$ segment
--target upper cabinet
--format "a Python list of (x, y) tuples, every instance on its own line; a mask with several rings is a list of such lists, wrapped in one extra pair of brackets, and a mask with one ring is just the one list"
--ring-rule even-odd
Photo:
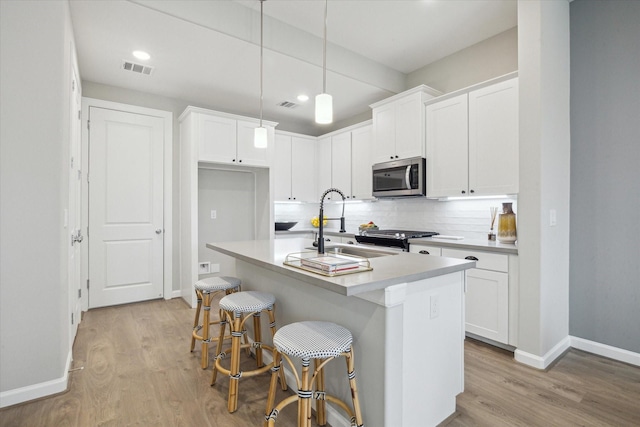
[[(320, 184), (319, 191), (321, 193), (331, 187), (341, 190), (347, 200), (358, 199), (372, 199), (372, 167), (371, 155), (372, 125), (367, 122), (333, 133), (318, 140), (318, 165), (319, 171), (318, 180)], [(326, 196), (328, 200), (337, 200), (338, 196), (332, 193)]]
[(518, 78), (511, 79), (450, 96), (446, 99), (427, 104), (426, 112), (427, 197), (473, 196), (486, 195), (514, 194), (518, 193), (518, 140)]
[(424, 103), (441, 93), (426, 86), (422, 85), (415, 88), (371, 105), (373, 121), (373, 148), (372, 163), (379, 163), (392, 160), (421, 156), (425, 156), (424, 140), (425, 136)]
[(275, 140), (275, 157), (273, 166), (274, 176), (274, 201), (295, 201), (310, 202), (315, 201), (319, 198), (316, 187), (316, 142), (314, 138), (276, 131)]
[(197, 148), (197, 161), (217, 163), (264, 167), (269, 166), (273, 149), (275, 123), (263, 121), (263, 126), (268, 129), (268, 139), (269, 143), (267, 148), (254, 148), (254, 129), (259, 126), (259, 121), (229, 114), (192, 107), (188, 107), (179, 119), (183, 121), (185, 117), (191, 116), (193, 142)]

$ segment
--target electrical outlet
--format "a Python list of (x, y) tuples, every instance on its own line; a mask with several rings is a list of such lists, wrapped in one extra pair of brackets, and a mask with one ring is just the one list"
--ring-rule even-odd
[(438, 317), (439, 315), (440, 310), (439, 297), (438, 295), (431, 295), (430, 298), (430, 318), (433, 319)]
[(210, 262), (199, 262), (198, 267), (198, 274), (209, 274), (210, 272)]

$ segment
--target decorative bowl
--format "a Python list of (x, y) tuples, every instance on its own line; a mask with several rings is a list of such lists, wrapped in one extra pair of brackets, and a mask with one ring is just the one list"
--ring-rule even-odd
[(290, 229), (296, 225), (298, 223), (296, 222), (275, 222), (275, 230), (278, 231), (285, 231)]

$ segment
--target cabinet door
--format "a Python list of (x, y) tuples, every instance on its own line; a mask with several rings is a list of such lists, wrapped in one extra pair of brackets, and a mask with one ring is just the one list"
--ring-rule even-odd
[(314, 201), (320, 202), (320, 198), (323, 192), (332, 187), (332, 167), (331, 163), (332, 157), (331, 137), (327, 137), (318, 140), (316, 145), (317, 153), (317, 177), (318, 175), (317, 184), (318, 184), (316, 197)]
[(422, 93), (415, 93), (397, 101), (396, 103), (395, 126), (395, 158), (405, 159), (418, 156), (423, 157), (425, 152), (424, 145), (424, 137)]
[(370, 125), (351, 131), (351, 176), (352, 180), (351, 185), (353, 198), (360, 199), (372, 199), (372, 151), (371, 147), (372, 141), (372, 126)]
[(395, 146), (396, 142), (395, 114), (395, 103), (391, 103), (373, 109), (373, 163), (379, 163), (389, 161), (396, 158), (396, 150)]
[(466, 273), (465, 318), (465, 331), (502, 343), (508, 343), (508, 305), (509, 301), (508, 290), (508, 274), (506, 273), (476, 269), (469, 269)]
[(237, 120), (237, 163), (252, 166), (268, 166), (269, 162), (269, 152), (273, 147), (274, 140), (272, 128), (267, 127), (268, 131), (268, 144), (267, 148), (256, 148), (254, 145), (254, 140), (255, 128), (259, 127), (259, 123)]
[(274, 164), (272, 169), (274, 176), (274, 201), (286, 201), (291, 200), (292, 188), (292, 150), (291, 146), (292, 140), (291, 136), (278, 134), (276, 132), (274, 146)]
[[(331, 158), (332, 178), (332, 186), (342, 191), (346, 198), (351, 198), (351, 132), (347, 132), (342, 134), (331, 137), (331, 150), (332, 154)], [(335, 195), (332, 197), (335, 199)]]
[(519, 153), (518, 114), (518, 82), (516, 78), (490, 86), (469, 93), (469, 190), (479, 195), (514, 194), (518, 192)]
[(426, 150), (427, 172), (427, 197), (462, 196), (467, 195), (468, 187), (468, 143), (467, 94), (459, 96), (426, 106)]
[(318, 201), (319, 197), (316, 187), (316, 163), (316, 144), (314, 140), (297, 137), (292, 137), (291, 142), (291, 196), (293, 200), (309, 202)]
[(236, 151), (236, 120), (202, 114), (195, 114), (198, 125), (198, 161), (205, 161), (229, 163), (235, 162), (237, 156)]

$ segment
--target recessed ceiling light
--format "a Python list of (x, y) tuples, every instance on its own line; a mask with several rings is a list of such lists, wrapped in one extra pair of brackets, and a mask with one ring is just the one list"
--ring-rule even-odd
[(133, 51), (133, 54), (137, 59), (142, 60), (146, 60), (150, 59), (150, 54), (146, 53), (148, 52), (141, 51), (137, 50), (139, 51)]
[(297, 96), (297, 99), (302, 102), (304, 102), (308, 101), (309, 98), (310, 97), (304, 94), (301, 94)]

